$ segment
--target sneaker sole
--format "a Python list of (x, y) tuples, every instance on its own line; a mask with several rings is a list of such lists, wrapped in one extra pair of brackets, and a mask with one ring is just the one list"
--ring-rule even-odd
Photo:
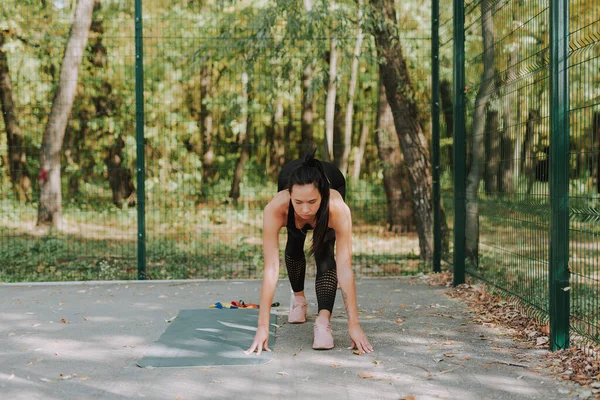
[(288, 323), (291, 324), (301, 324), (306, 322), (306, 320), (300, 321), (289, 321), (288, 319)]
[(313, 346), (313, 349), (316, 350), (330, 350), (334, 348), (335, 346), (328, 347), (324, 346), (317, 347)]

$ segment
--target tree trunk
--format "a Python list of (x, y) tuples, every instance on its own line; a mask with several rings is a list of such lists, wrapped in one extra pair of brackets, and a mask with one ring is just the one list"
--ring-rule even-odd
[(115, 139), (115, 143), (109, 148), (108, 153), (105, 159), (105, 162), (109, 172), (108, 177), (109, 183), (112, 191), (113, 203), (121, 209), (126, 202), (129, 206), (135, 203), (131, 196), (135, 191), (132, 179), (132, 174), (130, 168), (124, 168), (122, 164), (122, 155), (125, 144), (121, 136)]
[[(505, 97), (507, 104), (505, 110), (509, 112), (506, 123), (510, 123), (511, 130), (515, 131), (514, 138), (513, 154), (512, 156), (513, 164), (512, 168), (514, 180), (520, 176), (521, 170), (521, 155), (523, 143), (523, 134), (520, 123), (515, 123), (512, 107), (516, 108), (515, 114), (519, 120), (520, 112), (520, 108), (521, 102), (517, 100), (522, 98), (520, 89), (512, 93), (512, 98), (510, 95)], [(516, 66), (519, 61), (518, 43), (513, 43), (509, 58), (509, 67), (507, 71), (507, 77), (505, 83), (510, 88), (516, 79)], [(515, 16), (515, 21), (519, 18)]]
[(12, 84), (9, 72), (8, 58), (3, 49), (5, 41), (5, 37), (2, 31), (0, 31), (0, 100), (4, 123), (7, 135), (8, 155), (8, 162), (12, 186), (17, 196), (18, 200), (22, 202), (30, 199), (31, 181), (27, 168), (27, 162), (23, 136), (19, 127), (12, 91)]
[(292, 147), (291, 147), (293, 132), (294, 131), (293, 120), (292, 104), (288, 104), (286, 115), (287, 121), (286, 127), (284, 133), (284, 163), (286, 164), (293, 159)]
[[(440, 96), (442, 112), (444, 119), (446, 138), (453, 138), (453, 118), (452, 87), (449, 81), (443, 79), (440, 84)], [(453, 155), (453, 149), (452, 144), (444, 145), (445, 153), (445, 157), (447, 157), (447, 162), (450, 172), (452, 172), (454, 164)]]
[(397, 29), (398, 23), (396, 16), (393, 0), (370, 0), (373, 7), (375, 21), (372, 27), (376, 42), (377, 51), (380, 62), (380, 73), (384, 81), (388, 101), (392, 110), (394, 122), (405, 162), (407, 166), (419, 241), (421, 259), (431, 260), (433, 253), (433, 242), (432, 231), (433, 219), (431, 189), (432, 184), (430, 159), (428, 147), (419, 118), (414, 92), (402, 50)]
[(302, 110), (301, 133), (301, 138), (302, 146), (299, 150), (300, 156), (312, 150), (315, 144), (314, 141), (313, 127), (314, 113), (314, 95), (312, 91), (313, 69), (312, 64), (308, 63), (305, 68), (303, 74), (302, 99)]
[(333, 144), (334, 142), (333, 151), (333, 161), (337, 168), (341, 170), (341, 162), (344, 149), (344, 115), (341, 111), (341, 107), (339, 103), (339, 97), (336, 97), (334, 116), (334, 129)]
[(37, 226), (53, 226), (60, 229), (62, 225), (62, 200), (61, 185), (60, 156), (67, 123), (72, 107), (78, 79), (78, 72), (86, 45), (91, 24), (94, 0), (78, 0), (73, 23), (62, 64), (59, 82), (53, 101), (47, 125), (43, 135), (40, 157), (40, 172), (39, 177), (40, 193)]
[(538, 136), (536, 126), (539, 119), (539, 115), (536, 110), (530, 110), (528, 116), (526, 127), (524, 143), (521, 158), (522, 162), (521, 167), (523, 173), (527, 180), (527, 193), (529, 194), (531, 191), (535, 182), (535, 165), (536, 157), (534, 152), (538, 141)]
[(513, 169), (514, 163), (512, 162), (513, 150), (513, 141), (506, 129), (503, 129), (501, 133), (501, 139), (500, 137), (501, 144), (500, 148), (501, 154), (500, 159), (501, 157), (499, 176), (499, 193), (512, 193), (514, 188), (513, 181)]
[(200, 108), (199, 121), (201, 129), (202, 151), (202, 186), (211, 181), (214, 175), (213, 166), (215, 157), (212, 138), (213, 136), (213, 116), (209, 106), (209, 99), (212, 89), (212, 84), (211, 67), (208, 61), (202, 65), (200, 73)]
[(356, 32), (356, 39), (351, 69), (351, 74), (348, 95), (348, 102), (346, 106), (345, 120), (344, 143), (342, 157), (340, 163), (341, 168), (340, 169), (345, 177), (347, 173), (349, 164), (349, 159), (352, 143), (352, 129), (353, 121), (354, 101), (358, 78), (359, 62), (361, 51), (363, 36), (362, 27), (364, 0), (358, 0), (358, 18)]
[(279, 95), (276, 101), (272, 118), (272, 125), (270, 129), (270, 139), (266, 146), (269, 150), (269, 170), (268, 172), (272, 178), (276, 179), (283, 166), (285, 165), (285, 153), (284, 142), (285, 128), (283, 118), (284, 113), (283, 100)]
[(240, 185), (243, 175), (243, 169), (249, 157), (250, 143), (250, 137), (252, 126), (252, 115), (250, 111), (252, 100), (252, 86), (249, 80), (248, 74), (245, 71), (242, 75), (242, 97), (244, 104), (242, 108), (242, 128), (240, 132), (240, 155), (236, 165), (231, 189), (229, 197), (236, 203), (240, 196)]
[(595, 182), (596, 190), (600, 195), (600, 112), (594, 112), (593, 116), (592, 131), (592, 139), (593, 147), (591, 151), (592, 156), (591, 165), (591, 170), (592, 182), (596, 181)]
[(500, 159), (500, 138), (498, 134), (499, 130), (499, 113), (495, 110), (488, 110), (486, 119), (485, 138), (485, 165), (484, 178), (485, 192), (489, 194), (495, 194), (498, 190), (498, 179)]
[[(513, 193), (516, 176), (515, 173), (515, 168), (518, 164), (518, 159), (515, 160), (516, 148), (520, 149), (519, 138), (517, 134), (513, 140), (511, 132), (516, 129), (512, 110), (514, 99), (506, 93), (504, 94), (503, 117), (503, 129), (501, 135), (501, 151), (500, 180), (500, 192), (507, 193)], [(505, 80), (514, 79), (514, 67), (509, 67), (506, 73)], [(509, 57), (509, 64), (512, 63), (513, 56), (512, 52)]]
[(358, 148), (356, 148), (354, 159), (352, 177), (354, 180), (358, 180), (360, 176), (361, 168), (365, 152), (366, 144), (368, 139), (370, 128), (370, 120), (366, 117), (362, 117), (362, 123), (361, 134)]
[[(125, 143), (121, 135), (113, 139), (113, 143), (108, 147), (104, 161), (107, 168), (107, 173), (109, 184), (111, 188), (113, 202), (117, 207), (122, 208), (124, 204), (133, 205), (134, 202), (131, 196), (135, 191), (132, 174), (128, 167), (123, 164)], [(103, 70), (107, 68), (107, 50), (103, 43), (104, 30), (103, 25), (103, 19), (100, 14), (101, 8), (101, 4), (100, 0), (95, 0), (93, 17), (90, 32), (90, 44), (91, 51), (89, 55), (91, 63), (97, 71)], [(95, 91), (96, 95), (92, 99), (95, 109), (97, 118), (113, 116), (117, 107), (113, 97), (111, 84), (105, 79), (99, 88)], [(72, 149), (76, 151), (78, 145), (78, 141), (74, 141)], [(112, 136), (111, 132), (106, 131), (101, 133), (104, 136)]]
[(331, 38), (329, 56), (328, 60), (329, 64), (329, 70), (327, 88), (325, 119), (325, 160), (330, 162), (334, 160), (334, 132), (337, 90), (337, 67), (338, 59), (337, 38)]
[(379, 158), (383, 166), (383, 181), (386, 195), (388, 212), (388, 230), (400, 234), (405, 226), (407, 232), (413, 224), (414, 217), (413, 208), (410, 203), (410, 198), (404, 190), (408, 185), (408, 178), (404, 164), (399, 141), (394, 124), (392, 112), (386, 97), (386, 90), (380, 78), (377, 118), (377, 125), (375, 137), (375, 141)]
[(465, 220), (466, 240), (465, 255), (476, 267), (478, 263), (479, 225), (478, 191), (483, 169), (486, 116), (488, 103), (495, 86), (494, 75), (494, 28), (492, 16), (491, 0), (481, 0), (481, 16), (483, 47), (483, 60), (484, 68), (478, 93), (475, 100), (473, 115), (471, 161), (470, 169), (466, 181), (466, 216)]

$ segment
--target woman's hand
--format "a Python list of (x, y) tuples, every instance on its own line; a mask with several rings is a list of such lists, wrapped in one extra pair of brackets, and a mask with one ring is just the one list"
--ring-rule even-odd
[(373, 348), (359, 324), (349, 324), (348, 331), (349, 335), (351, 339), (352, 343), (350, 349), (358, 349), (361, 354), (373, 352)]
[(256, 332), (254, 340), (251, 347), (243, 353), (247, 355), (254, 353), (255, 349), (257, 351), (257, 355), (260, 355), (263, 349), (266, 351), (272, 352), (271, 351), (268, 346), (269, 332), (268, 327), (261, 327), (259, 326)]

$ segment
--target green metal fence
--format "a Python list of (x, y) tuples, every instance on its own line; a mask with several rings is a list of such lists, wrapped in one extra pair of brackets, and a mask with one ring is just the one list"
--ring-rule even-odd
[[(569, 346), (569, 332), (580, 340), (599, 341), (598, 269), (600, 265), (599, 177), (598, 172), (599, 156), (600, 24), (598, 2), (549, 0), (524, 2), (514, 0), (442, 1), (439, 25), (441, 160), (442, 199), (446, 210), (454, 210), (454, 247), (442, 257), (454, 267), (456, 283), (464, 281), (463, 272), (489, 283), (520, 302), (535, 316), (550, 323), (550, 344), (553, 349)], [(448, 94), (448, 87), (452, 87), (453, 97)]]
[[(337, 63), (333, 155), (335, 161), (343, 158), (352, 67), (357, 38), (358, 8), (354, 5), (315, 3), (310, 11), (303, 1), (244, 2), (59, 0), (42, 2), (9, 0), (0, 5), (1, 60), (10, 82), (12, 108), (4, 114), (15, 119), (16, 132), (3, 117), (0, 121), (0, 281), (40, 281), (102, 279), (253, 278), (262, 276), (262, 208), (277, 191), (276, 178), (282, 164), (301, 155), (306, 139), (313, 142), (321, 159), (326, 158), (327, 100), (332, 50), (337, 52)], [(379, 153), (386, 144), (376, 135), (388, 115), (379, 111), (379, 76), (374, 40), (363, 27), (350, 127), (347, 201), (353, 213), (355, 272), (362, 276), (381, 276), (416, 273), (422, 269), (408, 191), (405, 186), (386, 196), (385, 174), (408, 186), (404, 164), (388, 165)], [(60, 155), (60, 197), (49, 202), (62, 205), (61, 227), (38, 222), (42, 187), (50, 180), (39, 160), (56, 90), (60, 86), (61, 68), (72, 25), (76, 22), (77, 6), (85, 1), (95, 6)], [(420, 7), (401, 16), (403, 47), (416, 89), (421, 120), (427, 129), (429, 119), (430, 9)], [(399, 155), (398, 143), (389, 146)], [(282, 230), (281, 249), (286, 237)]]
[[(262, 209), (276, 191), (276, 175), (284, 163), (301, 155), (304, 145), (315, 144), (319, 157), (342, 161), (349, 148), (347, 201), (353, 211), (355, 272), (362, 276), (387, 276), (440, 268), (441, 261), (453, 268), (455, 283), (463, 283), (466, 274), (489, 283), (528, 308), (532, 315), (550, 323), (552, 349), (568, 346), (570, 337), (595, 342), (599, 341), (600, 199), (600, 5), (593, 1), (435, 0), (428, 4), (405, 2), (396, 4), (401, 45), (420, 125), (431, 146), (434, 249), (432, 266), (420, 263), (409, 177), (382, 88), (372, 20), (378, 2), (263, 1), (243, 2), (58, 0), (42, 2), (8, 0), (0, 4), (0, 93), (3, 116), (0, 122), (0, 281), (43, 280), (217, 278), (260, 278)], [(61, 83), (65, 52), (80, 3), (95, 5), (59, 156), (61, 197), (47, 197), (56, 168), (45, 167), (53, 148), (42, 141), (54, 111), (62, 106), (54, 97)], [(40, 221), (41, 203), (49, 210), (62, 205), (61, 225)]]

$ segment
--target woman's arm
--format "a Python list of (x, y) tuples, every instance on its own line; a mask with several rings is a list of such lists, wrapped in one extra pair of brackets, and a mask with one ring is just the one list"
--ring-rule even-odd
[(264, 264), (264, 272), (260, 298), (260, 305), (257, 331), (252, 345), (244, 354), (251, 354), (256, 350), (258, 355), (262, 352), (263, 348), (267, 351), (271, 351), (268, 347), (270, 316), (270, 311), (278, 279), (279, 271), (279, 251), (278, 234), (284, 219), (280, 213), (281, 197), (279, 195), (265, 207), (263, 215), (263, 242)]
[(362, 353), (374, 351), (359, 323), (356, 296), (356, 290), (352, 265), (352, 223), (350, 210), (346, 204), (340, 199), (332, 210), (333, 212), (331, 224), (336, 233), (336, 263), (338, 280), (340, 284), (348, 320), (348, 329), (353, 348), (357, 348)]
[(278, 236), (281, 225), (277, 217), (275, 208), (272, 202), (264, 209), (263, 222), (263, 242), (264, 264), (264, 272), (260, 298), (260, 307), (258, 323), (259, 327), (263, 326), (268, 328), (270, 319), (270, 310), (275, 291), (279, 273), (279, 249)]

